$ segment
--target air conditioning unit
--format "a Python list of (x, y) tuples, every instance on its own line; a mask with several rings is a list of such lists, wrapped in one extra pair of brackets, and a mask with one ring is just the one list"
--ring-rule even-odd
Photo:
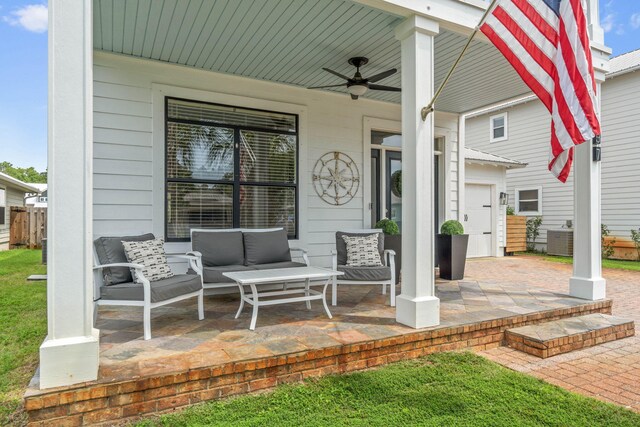
[(573, 256), (573, 229), (564, 229), (560, 230), (547, 230), (547, 253), (550, 255)]

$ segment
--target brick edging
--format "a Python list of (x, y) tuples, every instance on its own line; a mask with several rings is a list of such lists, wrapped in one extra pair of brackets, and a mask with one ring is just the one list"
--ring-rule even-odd
[(307, 378), (355, 371), (439, 352), (464, 349), (483, 350), (500, 346), (503, 342), (505, 329), (581, 315), (595, 313), (611, 314), (612, 300), (605, 300), (568, 308), (556, 309), (459, 326), (420, 331), (382, 339), (238, 362), (230, 362), (222, 365), (151, 377), (108, 383), (95, 382), (51, 390), (28, 390), (23, 401), (29, 417), (29, 426), (57, 425), (76, 426), (118, 422), (137, 418), (141, 415), (165, 412), (189, 406), (204, 401), (272, 388), (279, 384), (297, 382)]

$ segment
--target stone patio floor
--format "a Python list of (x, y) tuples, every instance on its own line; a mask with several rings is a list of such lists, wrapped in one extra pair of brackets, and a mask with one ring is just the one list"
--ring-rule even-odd
[[(481, 352), (480, 354), (511, 369), (526, 373), (575, 392), (627, 407), (640, 413), (640, 336), (635, 336), (548, 358), (542, 359), (505, 347), (501, 347)], [(491, 283), (497, 286), (509, 284), (526, 288), (533, 286), (561, 293), (568, 293), (572, 266), (563, 264), (545, 261), (540, 257), (523, 256), (476, 260), (467, 264), (467, 275), (482, 283)], [(605, 269), (603, 275), (607, 281), (607, 297), (613, 299), (613, 315), (635, 320), (640, 325), (640, 272)]]
[[(307, 310), (303, 302), (260, 308), (256, 331), (248, 330), (251, 308), (246, 306), (239, 319), (233, 319), (239, 303), (238, 295), (205, 297), (205, 320), (197, 321), (195, 300), (152, 310), (152, 340), (142, 340), (141, 309), (129, 307), (100, 307), (97, 326), (101, 330), (99, 382), (103, 382), (176, 372), (239, 361), (373, 340), (414, 333), (414, 329), (395, 323), (395, 308), (388, 306), (388, 295), (381, 295), (381, 286), (344, 286), (339, 288), (338, 306), (330, 307), (334, 319), (328, 319), (319, 301), (312, 302), (312, 310)], [(582, 305), (589, 302), (546, 290), (541, 290), (517, 280), (518, 272), (502, 283), (486, 278), (477, 281), (476, 275), (501, 276), (501, 261), (469, 262), (470, 271), (465, 280), (458, 282), (437, 281), (437, 294), (441, 300), (441, 327), (474, 324), (484, 321)]]

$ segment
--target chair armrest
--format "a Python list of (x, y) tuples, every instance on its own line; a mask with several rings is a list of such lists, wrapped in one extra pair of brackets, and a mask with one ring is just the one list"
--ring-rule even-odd
[(166, 257), (169, 258), (176, 258), (190, 260), (196, 260), (202, 257), (200, 256), (193, 255), (187, 254), (166, 254)]
[(189, 264), (189, 267), (202, 277), (203, 273), (202, 253), (198, 251), (190, 251), (185, 254), (176, 255), (174, 256), (178, 258), (187, 259)]
[(139, 264), (129, 263), (110, 263), (112, 264), (97, 265), (93, 267), (93, 270), (99, 270), (104, 268), (119, 267), (124, 267), (133, 268), (137, 270), (142, 270), (143, 266)]
[(395, 268), (395, 257), (396, 253), (394, 250), (390, 249), (386, 249), (385, 251), (384, 249), (383, 255), (384, 261), (386, 266), (390, 267)]
[(334, 271), (337, 270), (337, 250), (331, 250), (332, 260), (332, 268)]
[(306, 249), (302, 248), (297, 248), (293, 247), (295, 248), (290, 248), (290, 251), (293, 252), (300, 252), (302, 253), (302, 257), (305, 262), (306, 266), (310, 266), (310, 264), (308, 256), (308, 252)]

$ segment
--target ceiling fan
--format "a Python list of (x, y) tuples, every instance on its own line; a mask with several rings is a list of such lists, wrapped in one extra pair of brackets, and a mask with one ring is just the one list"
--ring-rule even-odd
[(400, 88), (374, 84), (372, 84), (394, 74), (398, 71), (394, 68), (367, 78), (363, 78), (360, 72), (359, 68), (369, 62), (368, 58), (364, 57), (353, 57), (348, 60), (348, 63), (356, 67), (356, 72), (352, 78), (350, 78), (342, 74), (327, 68), (322, 69), (347, 81), (345, 83), (334, 85), (310, 87), (307, 89), (317, 89), (339, 87), (346, 87), (351, 96), (352, 99), (357, 100), (359, 96), (363, 95), (369, 90), (375, 90), (401, 92)]

